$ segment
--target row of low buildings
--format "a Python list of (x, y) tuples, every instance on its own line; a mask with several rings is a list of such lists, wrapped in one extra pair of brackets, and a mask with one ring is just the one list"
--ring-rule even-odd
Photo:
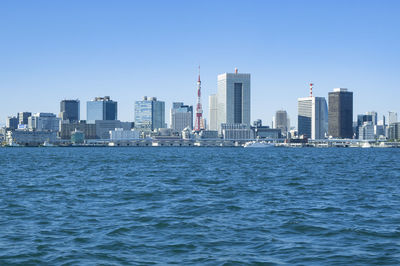
[(384, 136), (390, 139), (400, 139), (396, 113), (390, 111), (388, 126), (385, 121), (378, 123), (376, 112), (370, 112), (363, 115), (358, 115), (357, 121), (353, 123), (353, 93), (343, 88), (338, 88), (328, 93), (328, 103), (324, 97), (316, 97), (312, 95), (312, 83), (310, 97), (298, 98), (298, 126), (296, 131), (290, 127), (290, 120), (285, 110), (278, 110), (275, 115), (272, 128), (262, 125), (261, 119), (250, 123), (251, 111), (251, 75), (246, 73), (238, 73), (237, 68), (234, 73), (226, 73), (218, 75), (217, 92), (209, 96), (209, 116), (208, 125), (202, 120), (202, 131), (193, 133), (193, 123), (194, 111), (193, 106), (187, 105), (182, 102), (173, 102), (170, 114), (170, 126), (168, 131), (165, 121), (165, 103), (154, 97), (145, 97), (141, 100), (135, 102), (134, 122), (123, 122), (118, 120), (118, 104), (108, 96), (102, 97), (97, 97), (86, 103), (86, 120), (80, 120), (80, 100), (63, 100), (60, 104), (60, 112), (58, 116), (52, 113), (42, 113), (20, 112), (14, 117), (8, 117), (3, 134), (7, 142), (13, 142), (25, 145), (37, 145), (45, 141), (63, 143), (75, 142), (83, 140), (123, 141), (141, 138), (177, 138), (186, 139), (195, 138), (206, 139), (245, 140), (258, 138), (273, 139), (290, 138), (317, 139), (334, 138), (341, 139), (345, 138), (374, 139)]

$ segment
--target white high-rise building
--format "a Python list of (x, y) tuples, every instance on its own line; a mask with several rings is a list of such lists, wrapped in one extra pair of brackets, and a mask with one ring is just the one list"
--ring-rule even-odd
[(389, 111), (388, 121), (388, 125), (393, 124), (391, 123), (396, 123), (397, 121), (397, 113), (395, 112)]
[(324, 97), (311, 97), (298, 98), (298, 132), (299, 136), (304, 135), (309, 138), (314, 139), (321, 139), (325, 138), (328, 130), (328, 110), (326, 101)]
[(218, 130), (217, 111), (218, 113), (218, 102), (217, 95), (215, 94), (213, 94), (209, 96), (209, 111), (210, 117), (209, 126), (209, 130)]
[(218, 85), (217, 100), (218, 104), (217, 119), (217, 127), (220, 132), (221, 129), (221, 124), (242, 124), (250, 126), (250, 110), (251, 106), (250, 101), (250, 74), (239, 74), (236, 68), (235, 73), (226, 73), (218, 75)]

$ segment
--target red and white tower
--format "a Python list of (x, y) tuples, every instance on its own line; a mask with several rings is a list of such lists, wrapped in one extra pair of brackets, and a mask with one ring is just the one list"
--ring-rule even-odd
[(313, 88), (314, 84), (312, 83), (309, 84), (310, 88), (310, 97), (314, 96), (313, 95)]
[(204, 123), (202, 115), (203, 111), (201, 101), (201, 88), (200, 69), (200, 65), (199, 67), (199, 74), (197, 84), (197, 97), (196, 116), (194, 130), (195, 132), (199, 132), (204, 129)]

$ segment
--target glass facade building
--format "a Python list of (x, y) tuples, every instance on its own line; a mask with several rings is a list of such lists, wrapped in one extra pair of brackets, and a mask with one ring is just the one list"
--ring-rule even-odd
[(22, 124), (27, 125), (28, 123), (28, 118), (33, 114), (30, 112), (19, 112), (18, 115), (19, 124), (24, 125)]
[(189, 127), (192, 131), (193, 127), (193, 106), (184, 105), (184, 103), (182, 102), (174, 102), (171, 110), (171, 114), (170, 118), (171, 122), (171, 128), (179, 132), (180, 132), (187, 127)]
[(117, 102), (110, 100), (110, 96), (106, 96), (104, 97), (97, 97), (92, 101), (88, 101), (87, 104), (87, 122), (89, 123), (93, 123), (97, 120), (117, 120)]
[(329, 92), (329, 135), (335, 138), (353, 138), (353, 93), (343, 88), (336, 88), (333, 92)]
[(142, 101), (135, 101), (135, 128), (147, 130), (152, 130), (165, 127), (165, 103), (162, 101), (158, 101), (156, 97), (150, 97), (148, 98), (145, 96)]
[(80, 120), (80, 101), (78, 100), (64, 100), (60, 102), (60, 116), (61, 120), (67, 120), (71, 122), (76, 122)]
[[(251, 126), (250, 117), (250, 74), (238, 73), (235, 70), (235, 73), (225, 73), (218, 76), (217, 106), (217, 113), (216, 117), (217, 121), (217, 129), (221, 131), (221, 124), (244, 124), (248, 126)], [(215, 124), (212, 120), (210, 124)]]
[(325, 139), (328, 129), (328, 110), (326, 101), (324, 97), (307, 97), (303, 98), (298, 98), (298, 136), (304, 135), (308, 138), (315, 139)]

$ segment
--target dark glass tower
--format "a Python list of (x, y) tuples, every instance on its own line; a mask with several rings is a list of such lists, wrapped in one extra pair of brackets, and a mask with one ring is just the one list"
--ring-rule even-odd
[(60, 102), (60, 118), (63, 120), (68, 120), (71, 122), (76, 122), (80, 120), (80, 101), (78, 100), (64, 100)]
[(353, 92), (347, 91), (347, 89), (339, 88), (329, 93), (329, 135), (335, 138), (353, 138), (353, 126), (352, 128), (353, 120)]
[(99, 120), (117, 120), (117, 102), (111, 100), (109, 96), (104, 96), (106, 97), (97, 97), (92, 101), (88, 101), (87, 104), (87, 121), (90, 123), (94, 123), (94, 121)]

